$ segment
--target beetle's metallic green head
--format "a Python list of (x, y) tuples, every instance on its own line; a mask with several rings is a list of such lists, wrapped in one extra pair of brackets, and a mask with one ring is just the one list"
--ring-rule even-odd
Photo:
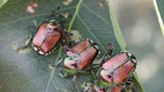
[(63, 74), (67, 76), (68, 76), (72, 75), (76, 73), (76, 64), (75, 57), (66, 57), (64, 60), (64, 65)]
[(101, 79), (102, 80), (97, 81), (94, 85), (93, 88), (94, 92), (96, 91), (97, 92), (101, 92), (99, 91), (103, 92), (106, 92), (106, 89), (112, 88), (114, 85), (113, 84), (115, 83), (110, 82), (112, 83), (110, 83), (106, 81)]
[(47, 22), (52, 25), (60, 23), (55, 19), (52, 19)]
[(113, 87), (114, 83), (110, 82), (112, 83), (110, 83), (104, 80), (100, 80), (97, 84), (98, 87), (105, 88)]

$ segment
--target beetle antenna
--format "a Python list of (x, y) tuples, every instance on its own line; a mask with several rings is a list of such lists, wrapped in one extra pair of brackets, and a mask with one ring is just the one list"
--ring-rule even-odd
[(108, 49), (108, 53), (111, 57), (113, 50), (113, 48), (112, 43), (109, 43), (107, 47)]

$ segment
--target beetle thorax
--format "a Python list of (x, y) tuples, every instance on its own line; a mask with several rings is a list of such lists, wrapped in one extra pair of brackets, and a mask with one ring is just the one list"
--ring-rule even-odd
[(64, 59), (64, 63), (65, 67), (69, 68), (70, 69), (76, 69), (77, 66), (75, 65), (77, 65), (76, 62), (75, 58), (71, 57), (68, 57)]
[(48, 24), (47, 25), (47, 31), (49, 32), (53, 32), (55, 28), (56, 29), (59, 29), (59, 25), (54, 25), (50, 23)]
[(112, 79), (111, 72), (110, 72), (106, 70), (101, 70), (100, 75), (103, 79), (104, 80), (108, 82), (112, 82)]

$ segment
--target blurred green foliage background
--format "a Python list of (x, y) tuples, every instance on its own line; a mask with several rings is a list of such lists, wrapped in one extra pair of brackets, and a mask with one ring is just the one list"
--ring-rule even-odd
[(155, 10), (153, 4), (153, 0), (113, 0), (112, 2), (112, 6), (115, 11), (116, 14), (125, 38), (125, 40), (128, 46), (128, 50), (129, 50), (136, 56), (138, 61), (137, 72), (141, 82), (143, 85), (145, 92), (163, 92), (164, 79), (164, 62), (163, 64), (164, 56), (163, 51), (164, 44), (164, 40), (162, 36), (157, 18)]

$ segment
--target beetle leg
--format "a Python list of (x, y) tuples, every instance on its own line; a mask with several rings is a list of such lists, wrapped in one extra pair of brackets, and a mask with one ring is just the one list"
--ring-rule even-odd
[(94, 80), (94, 83), (97, 79), (96, 73), (92, 70), (91, 71), (92, 76)]
[[(62, 69), (59, 65), (59, 73), (58, 75), (62, 78), (68, 77), (68, 74), (63, 72), (63, 67)], [(63, 59), (59, 60), (56, 64), (55, 62), (55, 67), (58, 67), (58, 65), (62, 63), (63, 61)]]
[(57, 16), (59, 16), (59, 18), (61, 18), (64, 23), (67, 19), (68, 19), (72, 17), (72, 15), (67, 12), (65, 13), (61, 13)]
[(134, 85), (132, 81), (131, 82), (131, 78), (127, 80), (123, 83), (118, 86), (122, 86), (123, 89), (121, 90), (125, 90), (129, 92), (129, 91), (132, 92), (137, 92), (137, 90)]
[(79, 74), (88, 74), (89, 72), (85, 70), (81, 70), (76, 72)]
[(70, 47), (72, 47), (77, 43), (74, 41), (70, 41), (69, 44)]
[(59, 70), (59, 74), (58, 72), (59, 77), (64, 78), (65, 78), (70, 76), (62, 70), (64, 69), (60, 67)]
[(85, 81), (82, 85), (83, 90), (81, 91), (83, 92), (87, 92), (91, 86), (93, 84), (89, 82), (86, 83)]
[(63, 59), (59, 60), (56, 64), (55, 62), (55, 66), (57, 66), (63, 62)]
[(30, 35), (27, 39), (25, 43), (24, 42), (24, 46), (19, 47), (18, 46), (17, 51), (23, 50), (31, 46), (30, 45), (30, 44), (32, 40), (32, 35)]
[(55, 48), (51, 50), (53, 51), (51, 52), (53, 52), (57, 49)]
[(29, 47), (27, 46), (22, 46), (24, 47), (20, 47), (16, 49), (18, 53), (20, 50), (23, 50)]
[(88, 39), (92, 46), (98, 50), (99, 49), (97, 43), (96, 43), (92, 40), (90, 40)]
[[(61, 43), (63, 47), (64, 45), (69, 43), (70, 45), (70, 41), (69, 40), (72, 34), (73, 33), (69, 33), (63, 30), (61, 30), (63, 40), (62, 38)], [(61, 29), (62, 29), (62, 28), (61, 27)]]
[[(69, 41), (71, 37), (72, 35), (73, 37), (73, 33), (71, 33), (65, 32), (65, 41), (68, 42), (69, 42)], [(72, 44), (72, 41), (70, 41), (70, 44)]]
[(47, 53), (50, 54), (55, 53), (56, 48), (53, 49)]
[(130, 53), (128, 52), (127, 52), (129, 59), (132, 60), (133, 63), (137, 64), (136, 59), (136, 57)]
[(71, 51), (73, 49), (69, 48), (70, 47), (65, 45), (63, 46), (62, 46), (64, 50), (65, 55), (67, 51)]
[(38, 52), (40, 55), (44, 55), (45, 53), (43, 51), (39, 50)]
[(36, 51), (38, 51), (38, 48), (34, 46), (33, 45), (33, 49)]
[(49, 54), (50, 53), (45, 53), (45, 56), (48, 56)]
[(62, 78), (64, 78), (68, 76), (64, 74), (62, 70), (63, 69), (59, 69), (59, 74), (58, 75)]
[(108, 58), (108, 54), (107, 52), (104, 56), (103, 54), (102, 61), (100, 64), (101, 67), (104, 63), (105, 63), (107, 58)]
[(97, 43), (93, 42), (93, 40), (90, 40), (88, 39), (94, 48), (97, 49), (98, 53), (97, 51), (97, 57), (101, 56), (100, 55), (99, 47), (98, 47)]
[(84, 70), (86, 71), (93, 70), (100, 67), (100, 64), (93, 64), (86, 69)]
[(100, 80), (100, 73), (102, 68), (99, 68), (97, 72), (96, 71), (96, 75), (97, 79), (95, 80), (96, 82)]
[(94, 42), (94, 41), (90, 39), (86, 38), (86, 40), (88, 40), (92, 45)]

